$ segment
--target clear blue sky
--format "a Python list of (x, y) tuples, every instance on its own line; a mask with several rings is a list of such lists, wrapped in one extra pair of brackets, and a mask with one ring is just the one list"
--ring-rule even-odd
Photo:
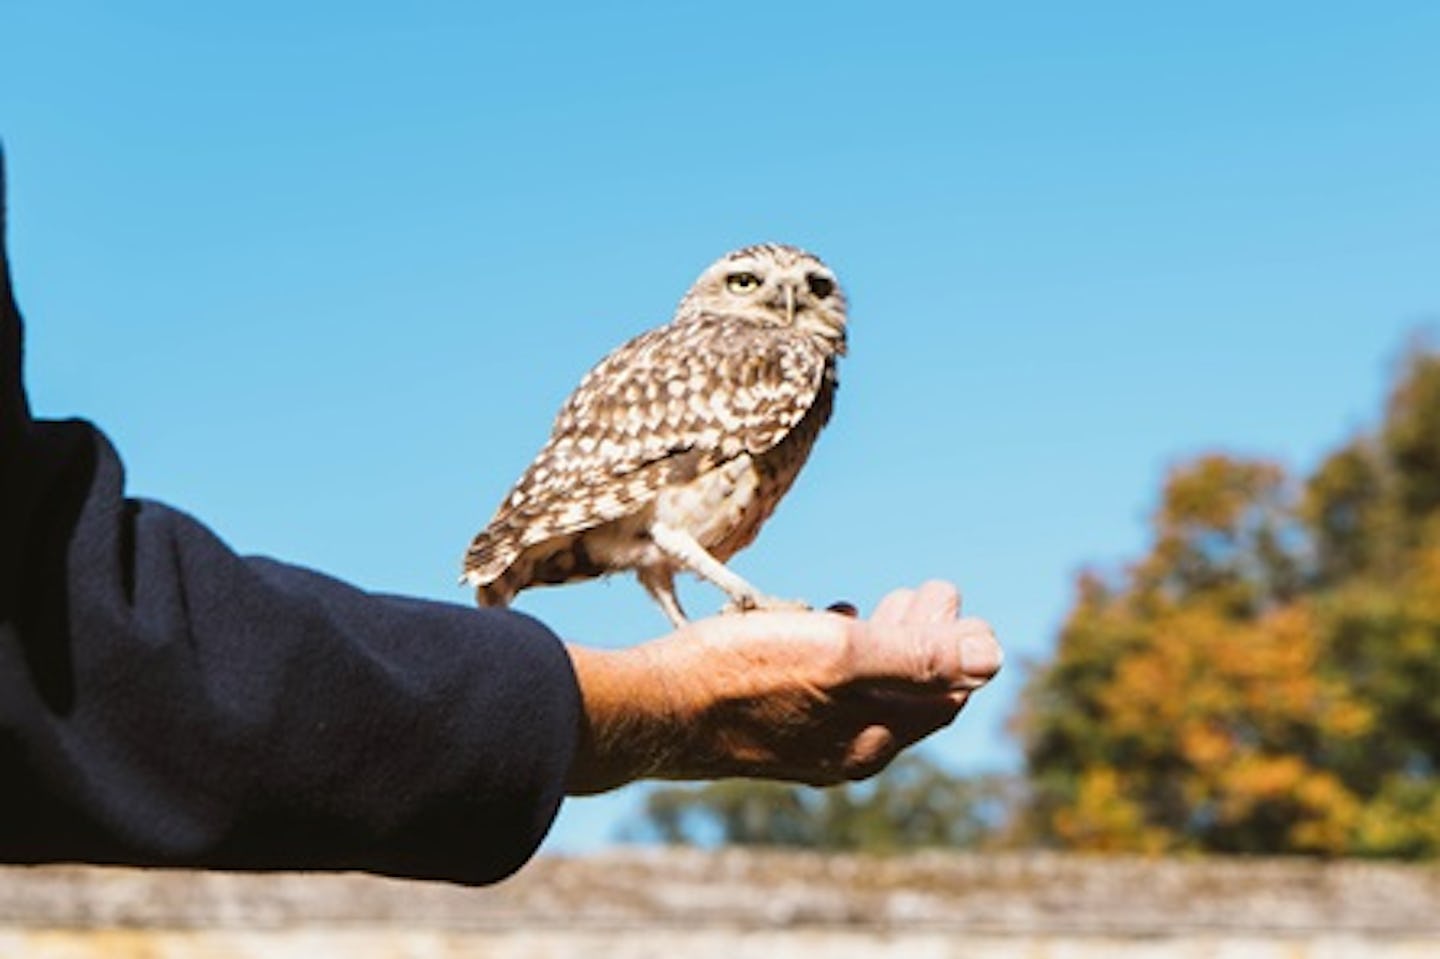
[[(543, 439), (556, 407), (588, 366), (625, 337), (664, 320), (696, 272), (727, 248), (769, 238), (809, 246), (836, 267), (852, 298), (852, 342), (836, 418), (791, 496), (737, 568), (777, 595), (872, 602), (887, 588), (939, 575), (962, 583), (971, 610), (992, 620), (1012, 658), (1005, 674), (931, 750), (960, 769), (1014, 767), (1017, 749), (1003, 733), (1029, 660), (1048, 654), (1078, 567), (1133, 556), (1166, 465), (1206, 448), (1271, 454), (1301, 469), (1376, 415), (1389, 366), (1409, 330), (1440, 312), (1440, 6), (1432, 3), (994, 4), (517, 4), (348, 2), (213, 4), (0, 0), (0, 130), (9, 154), (15, 279), (29, 322), (29, 383), (38, 412), (92, 417), (115, 438), (128, 462), (131, 491), (192, 510), (237, 547), (315, 566), (372, 588), (467, 602), (454, 582), (461, 550)], [(631, 580), (524, 595), (520, 604), (575, 640), (621, 646), (662, 632), (663, 620)], [(593, 848), (637, 805), (635, 791), (568, 805), (551, 848)], [(693, 610), (716, 609), (719, 595), (698, 585), (686, 593)]]

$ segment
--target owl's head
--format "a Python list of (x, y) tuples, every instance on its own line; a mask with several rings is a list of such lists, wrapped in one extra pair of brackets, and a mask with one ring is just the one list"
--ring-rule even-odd
[(847, 302), (833, 272), (816, 256), (793, 246), (767, 243), (746, 247), (724, 255), (703, 272), (682, 300), (676, 316), (683, 317), (708, 313), (734, 316), (762, 325), (794, 328), (824, 340), (833, 351), (844, 354), (846, 345)]

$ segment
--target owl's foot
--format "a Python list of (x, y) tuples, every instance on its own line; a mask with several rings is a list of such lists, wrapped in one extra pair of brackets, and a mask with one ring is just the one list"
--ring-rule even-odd
[[(722, 613), (729, 613), (765, 610), (809, 611), (811, 607), (803, 602), (782, 600), (763, 595), (757, 589), (710, 554), (686, 531), (656, 520), (651, 526), (649, 532), (652, 540), (677, 566), (690, 570), (724, 591), (732, 601), (722, 609)], [(656, 575), (650, 574), (651, 585), (646, 586), (655, 594)], [(657, 600), (664, 606), (664, 599), (657, 594)]]
[(726, 615), (756, 611), (774, 611), (807, 612), (812, 611), (812, 607), (803, 601), (782, 599), (760, 595), (739, 597), (726, 604), (721, 610), (721, 615)]
[(656, 602), (674, 627), (679, 629), (687, 625), (688, 620), (675, 592), (672, 572), (668, 568), (657, 567), (653, 568), (643, 568), (637, 571), (639, 581)]

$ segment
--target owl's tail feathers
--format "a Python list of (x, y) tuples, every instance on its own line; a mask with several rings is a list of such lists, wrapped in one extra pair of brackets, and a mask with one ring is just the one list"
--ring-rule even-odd
[(507, 607), (517, 591), (515, 584), (505, 573), (490, 581), (484, 581), (476, 571), (467, 571), (461, 578), (461, 582), (475, 587), (476, 603), (482, 607)]
[(515, 590), (506, 583), (502, 576), (502, 579), (490, 584), (477, 585), (475, 592), (477, 605), (481, 607), (507, 607), (513, 598)]
[(516, 585), (508, 574), (512, 557), (506, 551), (499, 549), (499, 545), (487, 530), (478, 535), (471, 544), (464, 559), (461, 582), (475, 587), (477, 604), (483, 607), (507, 606), (517, 591)]

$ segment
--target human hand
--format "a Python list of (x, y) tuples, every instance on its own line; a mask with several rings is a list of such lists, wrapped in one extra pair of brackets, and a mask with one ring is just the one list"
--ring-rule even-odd
[(951, 722), (972, 693), (996, 674), (1003, 658), (989, 625), (978, 619), (960, 619), (960, 595), (950, 583), (929, 582), (914, 590), (899, 589), (884, 597), (868, 621), (830, 612), (752, 612), (703, 619), (663, 638), (628, 650), (608, 652), (570, 647), (585, 703), (586, 731), (571, 774), (571, 793), (597, 793), (639, 778), (704, 779), (738, 776), (796, 781), (820, 785), (865, 778), (882, 770), (901, 750)]

